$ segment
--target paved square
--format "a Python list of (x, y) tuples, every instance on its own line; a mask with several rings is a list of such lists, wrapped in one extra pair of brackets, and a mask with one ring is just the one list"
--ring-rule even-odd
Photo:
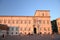
[(56, 34), (52, 35), (40, 35), (34, 34), (36, 35), (30, 35), (18, 36), (6, 36), (5, 39), (1, 38), (1, 37), (0, 35), (0, 40), (60, 40), (60, 35)]

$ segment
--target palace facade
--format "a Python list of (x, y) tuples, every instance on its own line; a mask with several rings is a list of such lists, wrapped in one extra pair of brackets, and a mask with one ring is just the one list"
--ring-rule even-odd
[(52, 30), (50, 18), (50, 11), (48, 10), (36, 10), (36, 11), (34, 15), (35, 16), (0, 16), (0, 24), (3, 24), (8, 26), (9, 27), (8, 34), (10, 35), (14, 35), (25, 34), (23, 35), (30, 34), (52, 34)]

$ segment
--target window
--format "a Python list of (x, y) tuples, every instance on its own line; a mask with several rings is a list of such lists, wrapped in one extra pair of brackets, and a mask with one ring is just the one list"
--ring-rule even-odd
[(50, 32), (47, 33), (50, 34)]
[(46, 32), (43, 33), (46, 34)]
[(9, 34), (9, 32), (6, 33)]
[(22, 28), (20, 27), (21, 32), (22, 30)]
[(26, 32), (25, 33), (26, 35)]
[(14, 29), (12, 26), (11, 28), (12, 32)]
[(26, 27), (25, 30), (26, 32)]
[(41, 25), (37, 25), (38, 29), (40, 26)]
[(45, 24), (45, 20), (43, 20), (44, 25)]
[(35, 27), (35, 25), (32, 26)]
[(2, 20), (0, 20), (0, 23), (2, 23)]
[(39, 33), (42, 34), (42, 32)]
[(41, 20), (38, 20), (39, 23), (41, 23)]
[(11, 34), (13, 35), (13, 31)]
[(46, 15), (47, 16), (48, 16), (47, 12)]
[(20, 23), (19, 22), (19, 20), (16, 20), (16, 24)]
[(31, 23), (30, 19), (29, 21), (29, 25)]
[(4, 20), (4, 23), (6, 23), (6, 20)]
[(18, 27), (16, 27), (16, 31), (18, 31)]
[(35, 24), (36, 22), (35, 18), (34, 20), (33, 20)]
[(10, 23), (10, 20), (8, 20), (8, 23)]
[(14, 20), (12, 22), (14, 25)]
[(30, 28), (27, 30), (30, 31)]
[(48, 28), (48, 31), (50, 31), (50, 28)]
[(22, 32), (19, 33), (22, 34)]
[(46, 28), (43, 29), (46, 31)]
[(22, 19), (21, 21), (21, 25), (23, 23)]
[(49, 24), (49, 20), (47, 20), (47, 24)]
[(42, 16), (44, 16), (44, 13), (42, 13)]
[(16, 34), (18, 34), (17, 31)]
[(25, 19), (24, 23), (26, 24), (27, 22)]

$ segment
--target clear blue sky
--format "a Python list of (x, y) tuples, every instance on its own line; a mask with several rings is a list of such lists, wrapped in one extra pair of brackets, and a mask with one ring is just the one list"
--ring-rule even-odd
[(60, 17), (60, 0), (0, 0), (0, 15), (6, 15), (19, 16), (34, 16), (35, 10), (50, 10), (51, 21), (52, 20), (57, 18)]

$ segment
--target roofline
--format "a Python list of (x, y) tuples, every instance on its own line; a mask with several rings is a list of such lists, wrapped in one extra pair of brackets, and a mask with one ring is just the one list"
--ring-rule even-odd
[(1, 17), (33, 17), (31, 16), (9, 16), (5, 15), (7, 16), (0, 16)]
[(55, 19), (58, 20), (60, 20), (60, 18)]
[(50, 12), (50, 10), (35, 10), (38, 11), (43, 11)]
[(49, 16), (0, 16), (1, 17), (51, 17)]
[(36, 10), (34, 15), (34, 17), (37, 11), (41, 11), (50, 12), (50, 10)]

